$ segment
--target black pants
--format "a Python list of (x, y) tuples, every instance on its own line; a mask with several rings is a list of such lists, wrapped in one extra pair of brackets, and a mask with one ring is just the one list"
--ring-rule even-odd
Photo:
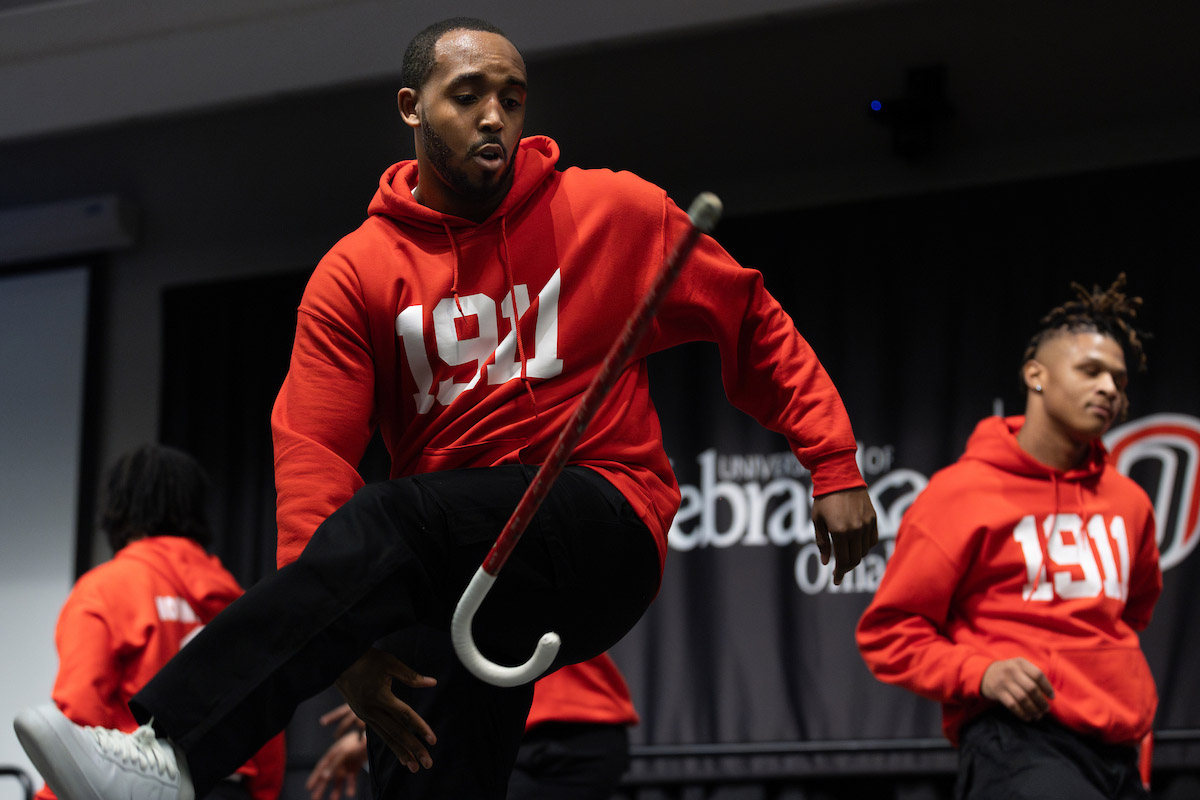
[(959, 773), (956, 788), (956, 800), (1129, 800), (1150, 798), (1141, 781), (1135, 748), (1108, 744), (1068, 729), (1049, 716), (1031, 724), (1023, 722), (1004, 709), (997, 709), (981, 716), (964, 727), (960, 737)]
[(218, 781), (214, 788), (206, 795), (201, 800), (254, 800), (243, 780), (227, 780)]
[[(217, 617), (129, 703), (135, 715), (183, 749), (199, 796), (230, 773), (287, 724), (297, 704), (325, 689), (366, 650), (378, 642), (440, 683), (435, 689), (408, 690), (440, 741), (431, 750), (434, 768), (411, 775), (378, 747), (372, 749), (372, 773), (378, 797), (503, 797), (532, 696), (532, 685), (502, 690), (474, 679), (450, 654), (448, 628), (456, 604), (537, 469), (513, 466), (429, 474), (369, 485), (327, 519), (296, 562), (263, 579)], [(620, 493), (590, 469), (575, 467), (563, 471), (474, 618), (478, 647), (495, 662), (523, 663), (546, 630), (558, 630), (564, 643), (554, 666), (586, 660), (610, 648), (632, 627), (656, 594), (661, 569), (653, 539)]]
[(525, 734), (509, 783), (508, 800), (608, 800), (614, 794), (629, 763), (629, 735), (625, 725), (548, 722), (537, 726)]

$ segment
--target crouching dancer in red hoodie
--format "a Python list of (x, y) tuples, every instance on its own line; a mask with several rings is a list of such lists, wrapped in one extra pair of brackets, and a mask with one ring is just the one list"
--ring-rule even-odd
[[(76, 582), (60, 613), (54, 634), (60, 662), (51, 697), (65, 716), (79, 725), (133, 732), (139, 727), (127, 705), (131, 697), (211, 620), (242, 593), (242, 589), (217, 558), (205, 550), (211, 536), (205, 508), (208, 480), (202, 467), (186, 453), (159, 445), (144, 445), (122, 455), (108, 471), (100, 523), (114, 552), (113, 559), (88, 571)], [(286, 756), (282, 734), (271, 741), (234, 772), (216, 784), (205, 800), (276, 800), (283, 783)], [(38, 800), (54, 800), (55, 795), (48, 785), (37, 794)]]
[(942, 703), (944, 734), (960, 749), (957, 798), (1046, 798), (1050, 800), (1148, 797), (1138, 772), (1137, 745), (1150, 730), (1157, 703), (1156, 688), (1135, 632), (1146, 627), (1162, 587), (1151, 502), (1141, 488), (1109, 465), (1100, 437), (1126, 412), (1127, 358), (1144, 367), (1144, 355), (1133, 321), (1140, 298), (1125, 298), (1122, 275), (1108, 291), (1078, 289), (1079, 297), (1048, 313), (1029, 343), (1021, 373), (1027, 392), (1026, 416), (980, 421), (958, 462), (937, 473), (904, 516), (884, 579), (857, 627), (857, 642), (863, 657), (876, 677)]
[[(501, 32), (484, 21), (455, 19), (420, 32), (405, 53), (398, 111), (415, 136), (416, 158), (385, 170), (363, 225), (337, 243), (317, 267), (301, 300), (290, 368), (273, 411), (280, 567), (219, 616), (130, 703), (138, 722), (151, 725), (160, 739), (118, 739), (125, 762), (50, 712), (29, 711), (16, 722), (27, 753), (69, 800), (183, 798), (204, 792), (286, 724), (297, 704), (335, 682), (366, 726), (376, 798), (503, 798), (523, 734), (533, 686), (499, 688), (475, 679), (451, 654), (448, 630), (454, 607), (623, 329), (691, 222), (662, 190), (626, 172), (556, 168), (559, 147), (546, 136), (522, 137), (529, 83), (521, 54)], [(714, 342), (720, 351), (724, 389), (734, 405), (786, 437), (798, 459), (812, 471), (816, 539), (838, 582), (877, 540), (875, 515), (855, 460), (855, 438), (839, 394), (815, 355), (756, 271), (741, 267), (710, 237), (702, 235), (637, 351), (631, 357), (475, 616), (474, 633), (481, 651), (499, 663), (522, 663), (546, 630), (560, 633), (563, 645), (552, 668), (593, 658), (611, 647), (634, 625), (658, 591), (670, 522), (681, 500), (650, 397), (646, 357), (689, 340)], [(376, 429), (391, 455), (391, 480), (364, 487), (355, 469)]]

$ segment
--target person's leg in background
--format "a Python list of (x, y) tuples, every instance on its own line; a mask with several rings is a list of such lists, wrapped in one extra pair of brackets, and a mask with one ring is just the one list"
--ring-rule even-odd
[(525, 733), (509, 783), (508, 800), (606, 800), (612, 796), (629, 765), (629, 741), (627, 725), (619, 724), (576, 723), (548, 722), (538, 726)]
[(1049, 718), (1033, 722), (1023, 722), (1001, 707), (985, 714), (963, 728), (960, 744), (960, 763), (956, 800), (987, 800), (1016, 797), (1034, 800), (1140, 800), (1150, 797), (1141, 784), (1135, 749), (1118, 747), (1087, 739)]

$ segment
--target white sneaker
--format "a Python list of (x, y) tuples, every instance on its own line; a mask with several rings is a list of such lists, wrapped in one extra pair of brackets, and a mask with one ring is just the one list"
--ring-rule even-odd
[(51, 789), (63, 800), (194, 800), (195, 795), (185, 761), (169, 740), (157, 738), (152, 728), (144, 725), (131, 734), (112, 729), (80, 726), (72, 722), (53, 703), (21, 711), (14, 720), (14, 728), (23, 748)]

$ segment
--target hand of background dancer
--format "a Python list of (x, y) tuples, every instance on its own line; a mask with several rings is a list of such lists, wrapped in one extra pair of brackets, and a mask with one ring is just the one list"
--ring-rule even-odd
[[(347, 798), (356, 796), (358, 775), (367, 761), (367, 750), (365, 737), (363, 731), (352, 729), (337, 738), (319, 760), (307, 780), (305, 786), (309, 791), (311, 800), (322, 800), (327, 789), (330, 789), (329, 800), (341, 800), (343, 789)], [(328, 715), (321, 717), (323, 725)], [(342, 707), (349, 710), (349, 705)]]
[(436, 744), (436, 737), (426, 722), (409, 706), (396, 697), (390, 689), (393, 678), (413, 688), (426, 688), (436, 685), (435, 679), (417, 673), (395, 657), (379, 649), (372, 648), (342, 674), (336, 682), (337, 687), (357, 716), (365, 722), (389, 747), (401, 763), (414, 773), (422, 767), (431, 768), (432, 760), (425, 745)]
[(319, 723), (324, 726), (336, 723), (333, 735), (336, 740), (352, 730), (362, 732), (365, 728), (365, 724), (354, 712), (348, 703), (345, 703), (322, 715), (319, 719)]
[(833, 584), (839, 585), (844, 575), (856, 566), (870, 549), (878, 543), (878, 531), (875, 511), (866, 488), (859, 488), (833, 492), (814, 499), (812, 513), (817, 545), (821, 556), (822, 564), (829, 564), (831, 553), (834, 561)]
[(980, 692), (985, 698), (999, 702), (1022, 721), (1031, 722), (1041, 718), (1046, 712), (1054, 695), (1053, 687), (1040, 669), (1024, 658), (1017, 657), (1012, 659), (995, 661), (986, 669), (981, 681)]

